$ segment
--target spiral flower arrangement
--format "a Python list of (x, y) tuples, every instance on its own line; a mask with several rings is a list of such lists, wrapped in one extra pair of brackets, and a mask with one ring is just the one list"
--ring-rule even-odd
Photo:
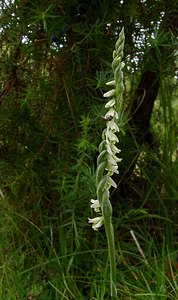
[(119, 174), (117, 163), (122, 160), (116, 156), (121, 150), (117, 148), (116, 143), (120, 142), (116, 134), (119, 130), (118, 124), (119, 113), (121, 114), (124, 87), (123, 82), (123, 72), (124, 62), (122, 62), (124, 43), (125, 38), (124, 35), (124, 31), (123, 28), (116, 43), (115, 48), (113, 54), (113, 58), (112, 67), (114, 75), (114, 80), (107, 82), (106, 85), (114, 87), (102, 96), (109, 98), (109, 100), (105, 106), (108, 110), (104, 117), (106, 121), (106, 127), (103, 132), (102, 137), (102, 141), (99, 147), (99, 155), (97, 161), (97, 173), (96, 177), (97, 195), (97, 200), (91, 199), (91, 207), (98, 213), (102, 212), (102, 216), (99, 216), (93, 219), (89, 219), (89, 223), (92, 223), (92, 229), (97, 230), (104, 223), (103, 214), (103, 209), (107, 211), (107, 215), (112, 214), (111, 209), (109, 198), (107, 202), (105, 200), (106, 196), (109, 196), (109, 190), (112, 185), (115, 189), (117, 186), (111, 177), (115, 173)]
[(112, 206), (109, 198), (110, 194), (109, 191), (111, 187), (118, 188), (112, 177), (114, 173), (118, 174), (118, 164), (122, 159), (116, 156), (122, 151), (116, 146), (119, 140), (116, 134), (120, 131), (118, 126), (119, 120), (122, 113), (123, 95), (124, 88), (123, 79), (123, 72), (124, 62), (122, 62), (124, 45), (125, 38), (124, 33), (124, 29), (122, 29), (119, 35), (119, 39), (116, 43), (113, 53), (113, 57), (112, 68), (114, 76), (113, 80), (105, 83), (112, 88), (102, 96), (109, 98), (105, 106), (107, 111), (104, 117), (106, 123), (106, 127), (103, 131), (102, 136), (102, 141), (99, 146), (99, 155), (97, 161), (96, 186), (97, 186), (97, 200), (91, 199), (91, 208), (93, 208), (95, 212), (99, 214), (97, 217), (90, 219), (90, 217), (88, 222), (92, 224), (92, 228), (97, 231), (104, 223), (107, 238), (110, 261), (111, 295), (114, 300), (117, 297), (116, 282), (115, 248), (114, 241), (114, 233), (112, 223)]

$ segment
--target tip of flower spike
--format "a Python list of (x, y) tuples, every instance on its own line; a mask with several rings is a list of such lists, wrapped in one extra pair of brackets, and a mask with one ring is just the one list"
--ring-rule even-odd
[(124, 27), (123, 27), (119, 35), (119, 39), (117, 40), (116, 45), (115, 44), (116, 50), (121, 44), (123, 48), (124, 44), (125, 36), (124, 31)]

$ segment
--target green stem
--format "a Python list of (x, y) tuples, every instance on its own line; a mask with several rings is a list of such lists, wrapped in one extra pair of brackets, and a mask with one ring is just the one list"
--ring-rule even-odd
[(105, 229), (107, 238), (108, 248), (109, 253), (110, 269), (110, 286), (111, 296), (113, 300), (117, 299), (116, 279), (116, 262), (115, 247), (114, 236), (114, 232), (111, 217), (108, 218), (107, 216), (106, 219), (103, 213)]
[(110, 265), (110, 292), (112, 300), (116, 300), (117, 298), (116, 279), (116, 261), (115, 246), (114, 231), (112, 223), (112, 207), (111, 203), (109, 199), (109, 191), (106, 189), (105, 189), (102, 194), (102, 211), (104, 222), (105, 229), (107, 238), (108, 249)]

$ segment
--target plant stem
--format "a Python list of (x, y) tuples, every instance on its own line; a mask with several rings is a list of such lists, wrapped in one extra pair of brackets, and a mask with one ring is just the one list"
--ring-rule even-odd
[(105, 217), (103, 214), (104, 220), (105, 228), (107, 239), (109, 255), (110, 265), (110, 286), (111, 296), (113, 300), (117, 299), (116, 279), (116, 262), (115, 247), (114, 236), (114, 232), (111, 217), (105, 219)]

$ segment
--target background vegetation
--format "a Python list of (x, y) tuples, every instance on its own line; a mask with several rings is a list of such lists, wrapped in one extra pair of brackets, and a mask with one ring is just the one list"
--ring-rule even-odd
[[(97, 148), (101, 140), (101, 132), (105, 125), (102, 119), (105, 100), (101, 95), (106, 91), (105, 82), (112, 77), (111, 69), (112, 53), (120, 30), (124, 25), (126, 38), (124, 60), (126, 65), (124, 69), (125, 80), (124, 113), (121, 120), (120, 144), (123, 160), (120, 166), (120, 173), (116, 179), (119, 187), (112, 192), (113, 220), (116, 236), (118, 292), (120, 299), (177, 299), (178, 294), (177, 273), (177, 246), (178, 154), (178, 128), (177, 123), (178, 105), (176, 100), (177, 71), (176, 67), (178, 14), (176, 1), (130, 0), (126, 1), (92, 0), (68, 0), (54, 1), (2, 0), (0, 10), (1, 32), (0, 45), (1, 49), (0, 140), (0, 194), (0, 300), (26, 299), (30, 300), (79, 299), (109, 299), (108, 293), (109, 289), (106, 238), (103, 228), (97, 233), (92, 230), (86, 219), (91, 216), (90, 199), (95, 197), (95, 176)], [(130, 232), (134, 232), (136, 241)]]

